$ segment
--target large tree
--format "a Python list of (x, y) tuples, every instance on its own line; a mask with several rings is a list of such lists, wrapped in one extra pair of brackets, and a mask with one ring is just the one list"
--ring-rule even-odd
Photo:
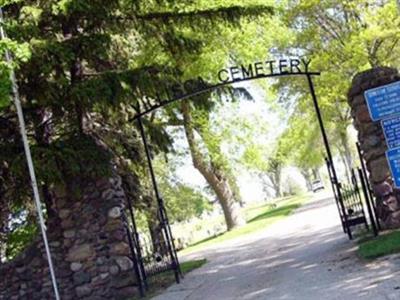
[[(261, 35), (253, 37), (245, 33), (253, 32), (257, 29), (266, 33), (265, 29), (249, 20), (249, 14), (262, 16), (266, 13), (266, 17), (257, 19), (260, 23), (272, 25), (270, 18), (271, 9), (267, 7), (258, 7), (258, 11), (254, 13), (249, 10), (243, 10), (242, 18), (237, 18), (233, 15), (216, 15), (212, 18), (219, 21), (210, 24), (202, 22), (203, 31), (199, 31), (193, 27), (193, 23), (172, 23), (161, 28), (159, 34), (166, 35), (170, 39), (159, 47), (157, 39), (150, 39), (146, 41), (146, 46), (152, 49), (160, 64), (167, 65), (175, 70), (171, 79), (179, 82), (200, 76), (208, 82), (216, 81), (216, 74), (219, 69), (236, 60), (238, 55), (242, 53), (257, 55), (270, 49), (270, 40)], [(223, 209), (228, 229), (244, 224), (244, 220), (240, 215), (237, 204), (241, 202), (240, 193), (234, 172), (230, 163), (224, 156), (221, 150), (221, 139), (215, 135), (212, 129), (211, 113), (217, 98), (221, 99), (221, 95), (232, 92), (232, 89), (217, 92), (218, 96), (211, 92), (200, 97), (191, 99), (192, 103), (186, 102), (169, 106), (161, 116), (153, 115), (155, 122), (159, 119), (161, 124), (184, 127), (194, 165), (200, 172), (215, 193)], [(260, 47), (256, 47), (251, 51), (246, 47), (249, 43), (258, 41), (266, 47), (262, 52)], [(236, 48), (232, 49), (234, 43)]]
[[(183, 79), (196, 70), (207, 73), (210, 69), (202, 70), (198, 53), (202, 46), (211, 48), (213, 44), (207, 43), (205, 32), (218, 25), (221, 30), (230, 24), (234, 24), (243, 17), (247, 18), (271, 11), (270, 6), (252, 1), (240, 4), (235, 1), (225, 1), (182, 4), (177, 1), (103, 1), (71, 0), (63, 1), (52, 0), (48, 1), (16, 1), (5, 6), (7, 21), (4, 27), (13, 41), (2, 41), (0, 50), (9, 47), (17, 58), (22, 56), (17, 44), (28, 45), (31, 55), (16, 71), (31, 144), (43, 199), (45, 203), (48, 222), (57, 226), (59, 212), (54, 209), (51, 187), (78, 176), (84, 178), (108, 174), (111, 160), (124, 180), (124, 188), (140, 201), (136, 187), (141, 170), (137, 166), (141, 150), (137, 142), (137, 129), (128, 121), (134, 112), (133, 107), (146, 97), (152, 97), (159, 82), (169, 82)], [(29, 203), (31, 198), (23, 153), (18, 133), (16, 116), (12, 107), (7, 106), (1, 113), (1, 172), (2, 188), (7, 187), (7, 197), (1, 197), (2, 204), (7, 201)], [(166, 132), (153, 123), (154, 115), (144, 121), (153, 151), (168, 151), (171, 142)], [(179, 74), (190, 69), (186, 63), (184, 70), (170, 60), (172, 52), (176, 62), (182, 54), (187, 54), (185, 59), (193, 61), (191, 73)], [(1, 80), (1, 105), (8, 101), (9, 82)], [(11, 213), (2, 206), (1, 224), (6, 224)], [(7, 76), (3, 63), (0, 67), (2, 79)], [(211, 56), (212, 51), (204, 51), (205, 55)]]
[[(297, 167), (303, 175), (307, 183), (308, 188), (310, 189), (312, 181), (318, 179), (318, 170), (324, 163), (324, 159), (325, 149), (321, 140), (321, 132), (314, 111), (301, 111), (298, 106), (295, 112), (293, 112), (284, 133), (279, 137), (281, 151), (286, 155), (289, 163)], [(311, 120), (306, 123), (305, 120)]]
[[(227, 227), (230, 230), (246, 223), (241, 215), (239, 208), (240, 199), (238, 199), (232, 186), (232, 179), (227, 175), (229, 166), (224, 165), (225, 160), (218, 156), (221, 154), (220, 144), (214, 145), (209, 141), (213, 139), (207, 136), (207, 132), (209, 123), (203, 124), (199, 124), (199, 120), (205, 120), (199, 116), (197, 121), (193, 118), (191, 104), (185, 100), (182, 105), (183, 122), (194, 166), (203, 176), (216, 194), (216, 195), (223, 210)], [(196, 138), (196, 133), (203, 141), (203, 145), (205, 144), (208, 154), (205, 154)]]
[[(347, 92), (350, 86), (352, 77), (359, 72), (376, 66), (399, 66), (399, 52), (400, 48), (398, 27), (399, 17), (395, 1), (373, 1), (369, 0), (341, 1), (323, 0), (325, 1), (287, 1), (288, 5), (283, 15), (286, 22), (287, 27), (295, 37), (290, 43), (283, 45), (283, 50), (290, 55), (297, 55), (306, 56), (313, 60), (311, 65), (313, 70), (322, 72), (321, 76), (315, 79), (315, 84), (318, 98), (328, 132), (330, 140), (336, 147), (348, 168), (352, 168), (354, 163), (352, 159), (354, 148), (347, 129), (351, 124), (350, 108), (347, 104)], [(308, 87), (306, 81), (282, 81), (279, 87), (280, 92), (286, 95), (285, 103), (290, 102), (298, 107), (296, 111), (308, 116), (303, 118), (304, 127), (308, 126), (313, 114), (313, 106), (308, 104), (310, 100)], [(287, 101), (294, 98), (298, 101)], [(301, 143), (296, 145), (301, 148)]]

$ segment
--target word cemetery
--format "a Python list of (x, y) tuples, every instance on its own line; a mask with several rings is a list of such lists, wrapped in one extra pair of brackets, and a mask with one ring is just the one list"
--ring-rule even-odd
[(245, 65), (238, 65), (222, 69), (217, 73), (218, 83), (214, 85), (210, 84), (201, 77), (188, 80), (183, 83), (179, 83), (163, 86), (158, 86), (156, 92), (151, 96), (141, 96), (138, 105), (135, 108), (137, 113), (133, 119), (139, 118), (147, 113), (172, 102), (192, 96), (196, 96), (219, 87), (237, 82), (260, 78), (265, 78), (291, 74), (309, 74), (309, 67), (312, 60), (306, 59), (280, 59), (272, 60), (260, 61)]
[[(311, 60), (287, 59), (281, 59), (279, 60), (268, 60), (264, 62), (256, 62), (252, 64), (245, 66), (247, 65), (234, 66), (227, 69), (223, 69), (218, 72), (218, 79), (223, 83), (240, 81), (252, 78), (257, 78), (267, 76), (283, 74), (304, 73), (308, 73), (308, 70)], [(304, 71), (301, 69), (304, 68)]]

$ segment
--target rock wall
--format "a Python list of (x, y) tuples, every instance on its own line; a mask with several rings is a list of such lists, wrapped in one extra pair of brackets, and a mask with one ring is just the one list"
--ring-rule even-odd
[[(48, 235), (62, 300), (83, 299), (129, 299), (138, 292), (135, 277), (125, 230), (123, 213), (125, 200), (125, 195), (118, 175), (110, 179), (101, 179), (93, 181), (82, 187), (81, 183), (86, 181), (77, 181), (65, 188), (58, 188), (54, 193), (57, 218), (48, 221)], [(39, 239), (14, 260), (0, 266), (0, 300), (27, 299), (54, 299), (54, 296), (42, 240)]]
[(400, 80), (400, 77), (396, 69), (384, 67), (379, 67), (360, 73), (354, 77), (351, 88), (348, 94), (348, 102), (350, 106), (355, 128), (358, 132), (358, 139), (363, 153), (363, 157), (366, 162), (369, 173), (369, 179), (372, 187), (377, 198), (377, 214), (384, 228), (400, 227), (400, 198), (395, 196), (400, 192), (393, 189), (393, 184), (389, 168), (385, 154), (387, 147), (383, 132), (379, 121), (377, 122), (372, 122), (364, 96), (366, 90), (384, 85)]

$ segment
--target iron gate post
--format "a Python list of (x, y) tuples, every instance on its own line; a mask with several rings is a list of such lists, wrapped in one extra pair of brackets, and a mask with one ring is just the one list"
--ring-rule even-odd
[(145, 289), (148, 290), (148, 285), (147, 278), (143, 262), (143, 257), (142, 255), (140, 243), (139, 236), (137, 229), (136, 222), (134, 214), (133, 207), (131, 200), (128, 196), (127, 198), (129, 214), (131, 220), (133, 232), (131, 233), (133, 237), (133, 240), (131, 236), (132, 247), (136, 250), (136, 251), (138, 266), (138, 268), (140, 279), (143, 284)]
[(327, 166), (329, 178), (331, 183), (333, 194), (334, 192), (335, 201), (340, 219), (341, 221), (341, 223), (344, 233), (346, 233), (346, 228), (345, 226), (343, 217), (342, 212), (340, 208), (338, 199), (337, 195), (336, 186), (332, 177), (331, 168), (330, 164), (327, 158), (325, 156), (325, 161)]
[[(137, 250), (132, 239), (132, 233), (130, 229), (129, 222), (124, 217), (124, 224), (125, 226), (128, 239), (129, 246), (131, 253), (132, 257), (133, 267), (137, 281), (139, 281), (137, 283), (139, 286), (139, 293), (141, 297), (145, 296), (144, 286), (144, 282), (142, 274), (139, 266), (139, 259), (138, 255)], [(125, 217), (125, 213), (123, 216)]]
[(152, 163), (152, 159), (150, 153), (141, 117), (140, 116), (137, 120), (141, 137), (144, 145), (147, 161), (153, 187), (157, 201), (158, 205), (159, 213), (164, 230), (166, 235), (167, 245), (176, 281), (178, 284), (180, 281), (180, 275), (181, 273), (179, 261), (177, 256), (175, 247), (170, 227), (167, 216), (165, 210), (164, 202), (160, 195)]
[(316, 95), (311, 75), (307, 73), (307, 78), (313, 102), (321, 132), (323, 139), (324, 145), (327, 153), (328, 159), (331, 165), (332, 176), (334, 181), (334, 183), (337, 187), (337, 193), (338, 199), (343, 215), (345, 225), (347, 233), (350, 239), (352, 239), (352, 235), (349, 228), (348, 223), (347, 214), (345, 209), (341, 192), (341, 188), (339, 184), (335, 167), (333, 161), (332, 155), (327, 136), (323, 122), (321, 114)]
[(371, 203), (371, 200), (367, 191), (366, 178), (364, 178), (362, 169), (359, 168), (358, 171), (364, 195), (366, 202), (368, 212), (370, 217), (371, 225), (373, 230), (374, 236), (377, 236), (378, 234), (378, 229), (376, 223), (376, 221)]
[[(358, 185), (358, 181), (354, 169), (351, 169), (351, 179), (353, 186), (353, 190), (357, 196), (356, 195), (356, 200), (357, 202), (357, 199), (361, 206), (361, 210), (365, 220), (366, 229), (369, 231), (369, 227), (367, 219), (365, 212), (364, 206), (361, 195), (360, 190)], [(362, 178), (360, 177), (360, 181), (362, 181)], [(366, 200), (368, 203), (367, 199)], [(371, 223), (372, 225), (372, 220)], [(360, 173), (358, 174), (360, 175)]]
[(376, 212), (377, 211), (372, 192), (371, 191), (371, 187), (368, 178), (365, 163), (363, 159), (361, 147), (359, 143), (358, 142), (356, 143), (357, 151), (359, 156), (362, 174), (363, 176), (365, 187), (365, 192), (366, 197), (368, 197), (372, 206), (372, 213), (371, 218), (374, 218), (374, 220), (377, 226), (377, 231), (381, 230), (381, 226)]

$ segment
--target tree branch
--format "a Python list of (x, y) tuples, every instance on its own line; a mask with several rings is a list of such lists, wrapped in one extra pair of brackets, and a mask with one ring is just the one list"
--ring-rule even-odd
[(195, 10), (183, 12), (175, 12), (171, 11), (161, 12), (156, 12), (138, 15), (134, 16), (139, 20), (152, 21), (175, 21), (199, 19), (199, 20), (204, 19), (220, 18), (231, 22), (243, 17), (255, 16), (265, 14), (273, 14), (274, 10), (271, 6), (261, 5), (254, 5), (256, 6), (246, 7), (241, 6), (221, 7), (216, 8), (201, 10)]

